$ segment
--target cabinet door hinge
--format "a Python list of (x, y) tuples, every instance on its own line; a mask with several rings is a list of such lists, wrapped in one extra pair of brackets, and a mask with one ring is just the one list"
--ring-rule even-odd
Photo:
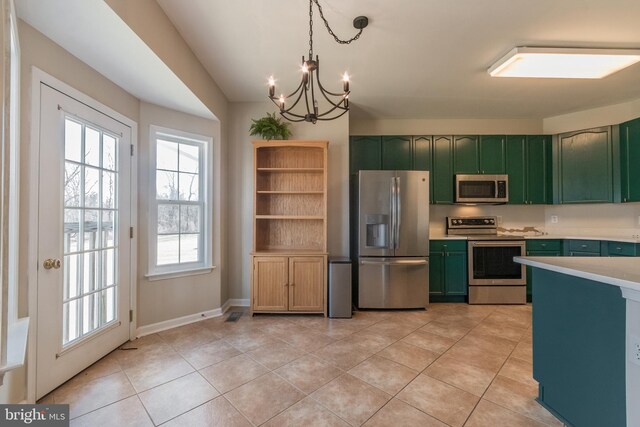
[(133, 156), (134, 154), (134, 145), (132, 144), (130, 144), (130, 155)]
[(134, 236), (134, 228), (132, 227), (130, 227), (130, 238), (133, 238)]
[(129, 310), (129, 319), (130, 323), (133, 322), (133, 310)]

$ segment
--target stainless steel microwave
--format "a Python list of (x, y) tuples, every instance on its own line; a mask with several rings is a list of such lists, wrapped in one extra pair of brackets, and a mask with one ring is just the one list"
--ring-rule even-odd
[(508, 202), (508, 175), (461, 174), (455, 175), (455, 202), (460, 203), (477, 204), (482, 203), (499, 204)]

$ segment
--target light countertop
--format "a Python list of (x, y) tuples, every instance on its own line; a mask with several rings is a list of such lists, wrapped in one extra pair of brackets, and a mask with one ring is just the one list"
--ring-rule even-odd
[(635, 257), (515, 257), (514, 261), (526, 265), (569, 275), (625, 288), (633, 291), (640, 292), (640, 260)]
[[(567, 235), (558, 234), (524, 236), (524, 240), (544, 239), (560, 239), (583, 240), (591, 240), (608, 241), (632, 243), (640, 243), (640, 238), (633, 237), (617, 236), (595, 235), (575, 235), (571, 234)], [(430, 240), (467, 240), (467, 236), (462, 236), (441, 234), (437, 233), (430, 236)]]

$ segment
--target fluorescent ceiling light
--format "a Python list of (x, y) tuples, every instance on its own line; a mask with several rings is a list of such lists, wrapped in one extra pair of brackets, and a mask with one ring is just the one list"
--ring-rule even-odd
[(574, 78), (595, 79), (605, 77), (640, 61), (640, 49), (605, 49), (571, 48), (516, 47), (494, 64), (488, 71), (491, 76), (496, 77), (566, 78)]

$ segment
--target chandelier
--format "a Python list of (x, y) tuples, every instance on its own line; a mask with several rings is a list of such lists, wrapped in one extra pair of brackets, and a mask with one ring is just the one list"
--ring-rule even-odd
[[(275, 79), (271, 76), (268, 82), (268, 96), (275, 105), (279, 107), (280, 113), (285, 119), (294, 122), (310, 122), (315, 124), (319, 120), (326, 121), (336, 119), (345, 114), (349, 109), (348, 97), (350, 93), (349, 86), (349, 76), (345, 71), (342, 82), (343, 93), (336, 93), (326, 90), (321, 84), (319, 74), (320, 61), (317, 55), (313, 59), (313, 3), (315, 3), (329, 33), (338, 44), (349, 44), (359, 38), (363, 30), (368, 24), (368, 18), (364, 16), (356, 17), (353, 22), (353, 27), (359, 30), (355, 36), (348, 40), (341, 40), (333, 32), (323, 14), (322, 8), (317, 0), (309, 0), (309, 51), (307, 61), (303, 55), (301, 68), (302, 74), (301, 82), (296, 90), (287, 96), (282, 95), (275, 97)], [(320, 114), (318, 100), (323, 98), (328, 102), (328, 110)], [(302, 102), (298, 112), (292, 111)]]

